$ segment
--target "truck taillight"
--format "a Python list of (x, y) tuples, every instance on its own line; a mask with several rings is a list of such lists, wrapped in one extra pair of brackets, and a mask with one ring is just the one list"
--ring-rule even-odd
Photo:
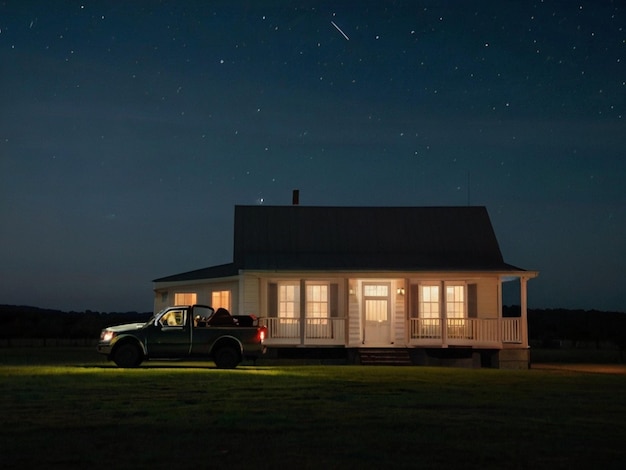
[(258, 333), (258, 337), (260, 342), (263, 343), (267, 336), (267, 328), (264, 326), (263, 326), (259, 328)]

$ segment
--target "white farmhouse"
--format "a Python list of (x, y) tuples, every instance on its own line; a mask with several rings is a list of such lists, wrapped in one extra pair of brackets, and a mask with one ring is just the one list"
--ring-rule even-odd
[[(296, 352), (331, 357), (341, 356), (352, 362), (371, 363), (399, 362), (432, 365), (448, 364), (474, 367), (527, 368), (529, 363), (527, 324), (527, 282), (538, 274), (505, 263), (485, 207), (361, 207), (265, 206), (235, 206), (234, 250), (232, 263), (164, 277), (154, 281), (155, 311), (173, 305), (198, 303), (227, 308), (234, 314), (256, 314), (268, 328), (267, 345), (271, 353), (280, 356)], [(502, 317), (502, 285), (510, 281), (518, 282), (520, 317)]]

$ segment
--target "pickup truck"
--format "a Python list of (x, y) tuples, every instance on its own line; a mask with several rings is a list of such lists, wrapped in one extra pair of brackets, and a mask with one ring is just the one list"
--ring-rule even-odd
[(259, 326), (258, 319), (252, 315), (233, 316), (226, 309), (220, 308), (216, 310), (206, 305), (169, 307), (157, 313), (146, 323), (135, 323), (108, 327), (102, 330), (97, 347), (98, 352), (105, 355), (118, 366), (126, 368), (139, 366), (145, 359), (212, 359), (219, 369), (234, 369), (244, 358), (256, 360), (265, 350), (263, 344), (267, 331), (264, 326)]

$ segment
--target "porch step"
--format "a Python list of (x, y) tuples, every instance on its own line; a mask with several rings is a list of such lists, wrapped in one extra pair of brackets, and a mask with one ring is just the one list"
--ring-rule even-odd
[(410, 366), (412, 363), (408, 350), (404, 348), (360, 348), (358, 352), (361, 365), (382, 365), (405, 366)]

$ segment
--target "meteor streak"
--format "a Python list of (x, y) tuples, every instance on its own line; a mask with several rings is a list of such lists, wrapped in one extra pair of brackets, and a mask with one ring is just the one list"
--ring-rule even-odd
[(349, 37), (339, 28), (339, 26), (332, 21), (330, 21), (333, 26), (342, 34), (345, 39), (349, 41)]

